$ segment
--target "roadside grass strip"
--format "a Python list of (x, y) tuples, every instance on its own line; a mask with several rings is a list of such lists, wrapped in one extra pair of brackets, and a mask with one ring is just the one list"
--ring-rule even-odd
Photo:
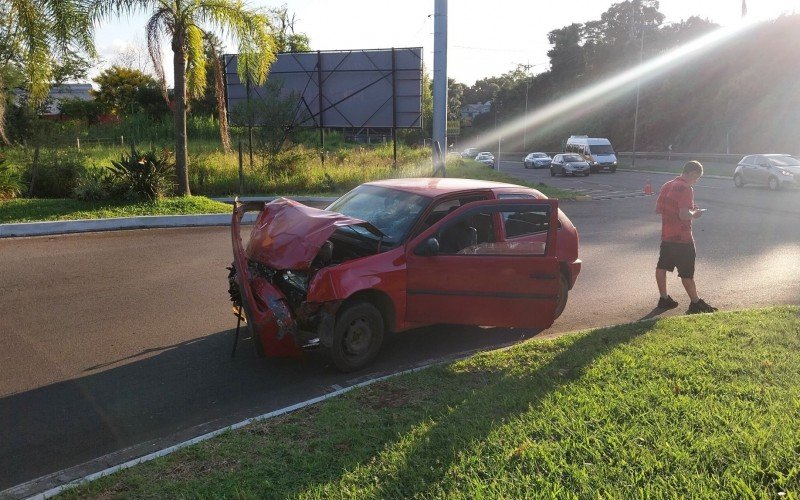
[[(0, 201), (0, 224), (9, 223), (95, 219), (157, 215), (183, 215), (231, 213), (231, 206), (202, 196), (166, 198), (151, 202), (90, 202), (71, 199), (47, 199), (23, 198)], [(539, 190), (549, 197), (562, 199), (575, 199), (575, 193), (555, 188), (524, 182), (475, 162), (453, 162), (447, 169), (448, 177), (479, 179), (525, 185)], [(399, 176), (430, 176), (430, 169), (406, 169), (393, 172)], [(340, 196), (345, 191), (321, 193), (328, 196)], [(356, 179), (355, 184), (373, 179)], [(311, 194), (319, 193), (297, 193), (296, 196)], [(292, 198), (293, 194), (280, 194)], [(267, 194), (263, 196), (279, 196), (274, 194)], [(249, 193), (247, 196), (258, 196)]]
[(152, 215), (182, 215), (231, 213), (231, 205), (215, 201), (203, 196), (166, 198), (151, 202), (89, 202), (70, 199), (14, 199), (0, 202), (0, 223), (9, 223), (110, 218)]
[(653, 497), (796, 498), (800, 493), (800, 307), (784, 307), (667, 318), (581, 332), (546, 341), (531, 340), (512, 347), (380, 382), (298, 411), (236, 430), (161, 458), (66, 491), (65, 498), (151, 497), (254, 498), (585, 498)]

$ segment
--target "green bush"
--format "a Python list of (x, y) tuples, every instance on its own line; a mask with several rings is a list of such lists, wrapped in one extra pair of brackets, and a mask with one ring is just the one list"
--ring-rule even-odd
[(9, 165), (5, 165), (5, 157), (0, 154), (0, 200), (5, 200), (14, 198), (18, 196), (22, 193), (23, 185), (20, 178), (19, 172), (13, 167)]
[(37, 150), (27, 156), (27, 164), (22, 176), (23, 182), (28, 185), (28, 196), (46, 198), (67, 198), (71, 196), (79, 178), (85, 171), (87, 159), (86, 155), (78, 151), (70, 149)]
[(124, 194), (113, 174), (107, 169), (100, 167), (96, 168), (88, 168), (78, 179), (76, 185), (73, 191), (74, 198), (84, 201), (101, 201), (117, 197)]
[(306, 164), (313, 160), (313, 153), (303, 148), (293, 147), (291, 148), (282, 150), (277, 153), (267, 154), (262, 154), (262, 166), (267, 176), (274, 179), (281, 177), (295, 177)]
[(170, 152), (165, 150), (160, 155), (153, 151), (139, 152), (132, 146), (130, 154), (123, 154), (119, 161), (112, 161), (111, 171), (126, 192), (133, 197), (151, 201), (172, 193), (174, 189), (174, 181), (175, 171)]

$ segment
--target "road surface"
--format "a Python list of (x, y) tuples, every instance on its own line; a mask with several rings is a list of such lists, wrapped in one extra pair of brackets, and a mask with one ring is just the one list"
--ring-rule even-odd
[[(243, 419), (330, 392), (367, 378), (412, 367), (453, 353), (502, 345), (535, 335), (532, 331), (437, 326), (389, 336), (377, 362), (365, 373), (341, 375), (315, 354), (304, 362), (256, 359), (250, 341), (241, 341), (236, 359), (230, 357), (235, 322), (227, 295), (226, 266), (232, 261), (228, 228), (144, 230), (0, 240), (0, 331), (4, 332), (0, 360), (0, 490), (116, 451), (110, 462), (121, 461)], [(521, 165), (505, 161), (500, 169), (521, 178), (582, 191), (594, 200), (561, 204), (580, 231), (583, 268), (563, 316), (541, 336), (653, 317), (657, 297), (653, 276), (661, 224), (653, 209), (654, 197), (642, 196), (643, 183), (650, 178), (655, 190), (672, 176), (621, 171), (582, 178), (551, 178), (545, 170), (524, 170)], [(697, 282), (700, 295), (716, 307), (727, 309), (800, 302), (800, 192), (771, 192), (758, 188), (735, 189), (730, 180), (704, 179), (696, 187), (696, 202), (710, 210), (694, 224), (698, 250)], [(682, 314), (688, 304), (675, 276), (669, 277), (670, 292), (682, 305), (666, 315)], [(85, 471), (106, 467), (105, 463), (92, 463)]]

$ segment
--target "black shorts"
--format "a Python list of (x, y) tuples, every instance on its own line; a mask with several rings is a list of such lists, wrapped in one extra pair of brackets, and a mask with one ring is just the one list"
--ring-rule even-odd
[(693, 279), (695, 266), (696, 253), (694, 243), (688, 243), (668, 242), (662, 241), (661, 244), (659, 258), (657, 265), (657, 269), (661, 269), (671, 272), (677, 267), (678, 272), (678, 276), (682, 278)]

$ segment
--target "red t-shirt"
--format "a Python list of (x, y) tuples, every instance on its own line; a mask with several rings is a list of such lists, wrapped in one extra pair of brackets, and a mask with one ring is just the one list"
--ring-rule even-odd
[(656, 205), (656, 210), (662, 217), (662, 241), (668, 242), (693, 243), (692, 226), (692, 219), (682, 221), (679, 216), (681, 208), (694, 209), (693, 188), (681, 175), (679, 177), (665, 183), (661, 188)]

